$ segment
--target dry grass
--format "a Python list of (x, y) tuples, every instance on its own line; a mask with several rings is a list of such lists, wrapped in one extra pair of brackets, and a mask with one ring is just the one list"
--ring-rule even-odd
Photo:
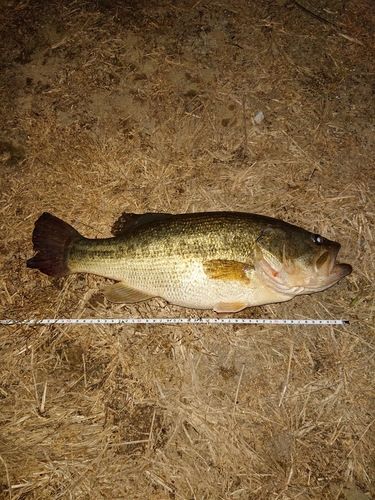
[[(180, 212), (227, 209), (261, 213), (285, 219), (341, 242), (341, 260), (353, 264), (354, 273), (329, 291), (280, 304), (241, 311), (242, 317), (349, 318), (352, 324), (338, 327), (189, 326), (98, 326), (2, 327), (0, 333), (0, 499), (13, 499), (270, 499), (362, 499), (375, 497), (374, 316), (374, 121), (374, 7), (370, 1), (302, 3), (337, 26), (322, 22), (291, 2), (183, 2), (57, 1), (40, 2), (5, 0), (0, 7), (1, 94), (0, 129), (1, 234), (0, 249), (0, 300), (1, 318), (58, 317), (170, 317), (202, 314), (167, 305), (158, 299), (132, 306), (108, 304), (100, 294), (106, 280), (88, 275), (56, 280), (26, 269), (25, 262), (32, 254), (31, 235), (34, 222), (45, 209), (61, 217), (89, 237), (109, 235), (112, 223), (123, 212), (163, 211)], [(258, 125), (253, 116), (261, 109), (266, 119)]]

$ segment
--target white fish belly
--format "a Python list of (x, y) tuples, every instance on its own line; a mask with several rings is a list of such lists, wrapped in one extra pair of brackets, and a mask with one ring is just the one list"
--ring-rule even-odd
[(255, 270), (250, 277), (249, 282), (242, 280), (231, 281), (211, 278), (205, 273), (203, 263), (199, 261), (194, 262), (177, 260), (166, 267), (163, 260), (154, 259), (151, 264), (148, 260), (146, 265), (140, 265), (139, 261), (132, 263), (128, 261), (125, 269), (123, 268), (114, 278), (122, 281), (127, 285), (150, 296), (158, 296), (173, 304), (190, 308), (203, 309), (215, 309), (219, 303), (244, 303), (244, 307), (288, 300), (292, 298), (279, 293), (261, 282)]

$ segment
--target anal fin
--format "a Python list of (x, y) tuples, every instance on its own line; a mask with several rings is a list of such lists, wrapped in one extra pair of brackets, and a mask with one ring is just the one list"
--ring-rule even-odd
[(144, 301), (153, 297), (128, 286), (123, 282), (118, 282), (107, 287), (103, 292), (105, 297), (109, 300), (113, 302), (120, 303), (134, 303)]

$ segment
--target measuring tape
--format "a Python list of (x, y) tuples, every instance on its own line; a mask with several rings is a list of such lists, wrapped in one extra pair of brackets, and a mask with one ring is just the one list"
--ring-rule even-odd
[(65, 324), (69, 325), (86, 324), (161, 324), (169, 325), (182, 324), (239, 324), (284, 325), (340, 325), (349, 324), (349, 320), (337, 319), (332, 320), (318, 319), (305, 319), (301, 320), (295, 319), (258, 319), (236, 318), (109, 318), (105, 319), (85, 318), (58, 318), (56, 319), (44, 319), (14, 320), (10, 319), (6, 320), (0, 320), (0, 324), (5, 325), (48, 325)]

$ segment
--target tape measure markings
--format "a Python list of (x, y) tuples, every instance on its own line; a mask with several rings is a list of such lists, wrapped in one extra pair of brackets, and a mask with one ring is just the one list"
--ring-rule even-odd
[(68, 324), (66, 325), (89, 324), (254, 324), (287, 325), (339, 325), (350, 324), (349, 320), (339, 319), (330, 320), (322, 319), (259, 319), (237, 318), (96, 318), (46, 318), (44, 319), (13, 320), (13, 319), (0, 320), (0, 324), (5, 325), (32, 325), (36, 326), (41, 325)]

